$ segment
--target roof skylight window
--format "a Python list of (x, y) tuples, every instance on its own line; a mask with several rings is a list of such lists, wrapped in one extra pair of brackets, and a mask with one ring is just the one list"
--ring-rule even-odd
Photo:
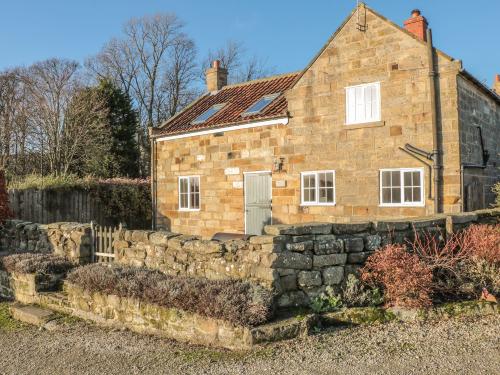
[(198, 124), (202, 123), (206, 121), (221, 110), (224, 107), (225, 103), (221, 103), (223, 104), (218, 104), (214, 105), (200, 115), (195, 119), (192, 122), (192, 124)]
[(243, 116), (248, 116), (257, 114), (261, 112), (275, 99), (279, 96), (279, 93), (274, 93), (276, 94), (272, 94), (264, 96), (247, 109), (242, 115)]

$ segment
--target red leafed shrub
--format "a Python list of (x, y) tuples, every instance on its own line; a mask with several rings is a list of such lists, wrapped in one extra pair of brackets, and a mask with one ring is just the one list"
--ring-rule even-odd
[(433, 277), (431, 268), (421, 261), (416, 254), (410, 254), (404, 245), (396, 245), (392, 244), (386, 246), (369, 257), (364, 267), (361, 271), (361, 277), (364, 282), (378, 287), (382, 287), (385, 293), (384, 298), (387, 305), (391, 305), (412, 308), (429, 306), (432, 302), (430, 296), (432, 289), (432, 281)]
[(486, 261), (492, 264), (500, 264), (500, 224), (496, 225), (473, 225), (455, 235), (454, 239), (457, 243), (457, 245), (465, 255), (469, 258)]
[(457, 233), (450, 235), (445, 241), (428, 232), (416, 233), (415, 239), (411, 245), (414, 253), (433, 271), (433, 295), (439, 299), (457, 298), (478, 296), (483, 288), (487, 288), (491, 292), (496, 293), (500, 292), (500, 225), (473, 225)]
[(8, 193), (6, 187), (5, 174), (3, 170), (0, 170), (0, 224), (4, 223), (5, 221), (6, 220), (12, 218), (12, 212), (9, 207), (9, 198)]

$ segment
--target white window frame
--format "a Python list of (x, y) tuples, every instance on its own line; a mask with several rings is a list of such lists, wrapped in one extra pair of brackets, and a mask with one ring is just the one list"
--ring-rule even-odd
[[(300, 187), (301, 195), (301, 206), (336, 206), (336, 175), (335, 170), (320, 170), (318, 171), (307, 171), (301, 172), (301, 183)], [(333, 202), (319, 202), (319, 181), (318, 174), (321, 173), (333, 173)], [(304, 202), (304, 177), (309, 175), (314, 175), (316, 183), (315, 186), (315, 198), (316, 198), (314, 202)]]
[[(200, 175), (192, 175), (188, 176), (179, 176), (178, 179), (178, 211), (185, 211), (187, 212), (200, 211), (201, 205), (201, 180)], [(191, 187), (190, 180), (195, 178), (199, 179), (198, 180), (199, 192), (199, 207), (197, 208), (191, 208)], [(188, 193), (188, 207), (186, 208), (181, 207), (181, 180), (184, 180), (182, 179), (187, 179)]]
[[(345, 87), (345, 125), (355, 125), (369, 123), (377, 122), (381, 121), (381, 87), (380, 82), (369, 83)], [(372, 86), (376, 87), (377, 97), (377, 116), (369, 118), (364, 118), (360, 120), (354, 120), (350, 118), (349, 113), (349, 105), (350, 91), (359, 88), (365, 88)], [(363, 93), (363, 106), (366, 112), (366, 109), (365, 97)], [(354, 104), (354, 113), (356, 113), (356, 104)]]
[[(379, 207), (425, 207), (425, 191), (424, 168), (388, 168), (386, 169), (379, 169)], [(399, 170), (401, 179), (400, 183), (401, 195), (401, 203), (383, 203), (382, 175), (383, 172), (394, 172)], [(420, 188), (421, 190), (420, 201), (416, 202), (405, 202), (404, 195), (404, 172), (420, 172)]]

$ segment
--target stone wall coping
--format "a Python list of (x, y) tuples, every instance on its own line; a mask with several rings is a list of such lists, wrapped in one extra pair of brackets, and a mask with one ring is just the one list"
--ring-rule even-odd
[[(298, 236), (308, 234), (354, 234), (364, 232), (369, 232), (373, 230), (378, 232), (397, 231), (402, 231), (414, 228), (418, 229), (428, 227), (445, 227), (447, 220), (451, 220), (457, 224), (477, 221), (482, 218), (493, 217), (500, 217), (500, 208), (494, 208), (455, 214), (441, 214), (421, 217), (398, 219), (382, 219), (371, 222), (338, 223), (316, 222), (270, 225), (265, 226), (265, 236), (257, 236), (249, 240), (253, 243), (257, 243), (265, 240), (266, 235), (271, 236), (285, 235)], [(330, 226), (332, 231), (327, 231)]]

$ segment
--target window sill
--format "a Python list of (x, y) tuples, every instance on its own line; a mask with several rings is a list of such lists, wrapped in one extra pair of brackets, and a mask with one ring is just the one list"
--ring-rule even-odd
[(379, 204), (379, 207), (400, 208), (406, 208), (404, 207), (410, 208), (421, 207), (425, 207), (425, 203), (417, 203), (413, 204)]
[(301, 206), (299, 207), (310, 207), (327, 206), (336, 206), (336, 203), (303, 203), (299, 205)]
[(179, 212), (198, 212), (201, 210), (199, 209), (178, 209)]
[(385, 121), (378, 121), (376, 122), (361, 123), (349, 124), (344, 124), (345, 128), (349, 130), (359, 129), (366, 128), (382, 127), (385, 126)]

